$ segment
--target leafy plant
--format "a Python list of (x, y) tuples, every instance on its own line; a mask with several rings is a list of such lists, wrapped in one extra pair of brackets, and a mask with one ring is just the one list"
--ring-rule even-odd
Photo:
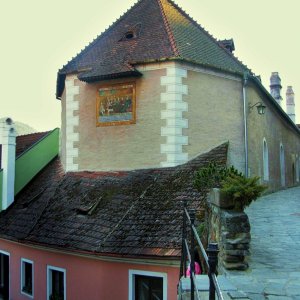
[(197, 172), (195, 178), (194, 182), (194, 186), (202, 193), (206, 192), (210, 189), (216, 187), (221, 189), (221, 193), (225, 198), (232, 199), (235, 205), (235, 210), (243, 210), (247, 206), (249, 206), (252, 201), (258, 198), (261, 194), (267, 187), (259, 184), (259, 177), (246, 178), (244, 175), (232, 166), (229, 169), (225, 166), (219, 166), (215, 163), (211, 162), (207, 167), (203, 168)]
[(194, 186), (201, 192), (204, 192), (214, 187), (221, 187), (221, 183), (226, 177), (234, 175), (239, 176), (244, 176), (239, 171), (232, 166), (229, 169), (225, 166), (219, 166), (214, 162), (210, 162), (207, 167), (200, 169), (196, 174), (194, 182)]
[(239, 176), (232, 174), (221, 181), (221, 193), (226, 197), (230, 198), (234, 200), (236, 210), (242, 210), (246, 207), (249, 206), (252, 201), (257, 199), (261, 194), (267, 187), (258, 183), (260, 178), (256, 176), (255, 177), (247, 178), (244, 176)]

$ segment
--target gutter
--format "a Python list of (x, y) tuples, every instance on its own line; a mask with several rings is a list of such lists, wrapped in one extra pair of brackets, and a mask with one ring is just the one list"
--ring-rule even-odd
[(118, 262), (136, 264), (140, 264), (161, 266), (178, 267), (180, 266), (180, 256), (165, 256), (137, 255), (127, 255), (115, 253), (102, 253), (91, 251), (82, 250), (74, 249), (67, 249), (63, 247), (58, 247), (45, 245), (35, 242), (31, 241), (15, 240), (11, 240), (5, 237), (0, 237), (0, 241), (2, 241), (31, 248), (49, 252), (75, 256), (104, 261), (114, 262)]
[(248, 82), (248, 73), (244, 73), (243, 82), (243, 109), (244, 127), (244, 142), (245, 160), (245, 177), (248, 178), (248, 137), (247, 118), (247, 110), (246, 91), (246, 86)]

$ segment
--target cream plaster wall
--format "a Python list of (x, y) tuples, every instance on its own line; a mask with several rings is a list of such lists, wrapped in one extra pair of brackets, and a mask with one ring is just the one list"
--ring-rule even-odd
[[(166, 160), (166, 154), (162, 154), (160, 150), (160, 145), (164, 143), (165, 138), (161, 136), (161, 127), (166, 123), (161, 118), (161, 111), (164, 105), (160, 103), (160, 94), (165, 91), (165, 87), (161, 87), (160, 78), (166, 74), (165, 68), (159, 70), (151, 70), (143, 72), (143, 76), (135, 80), (131, 79), (116, 80), (90, 84), (79, 81), (77, 82), (80, 88), (79, 103), (79, 125), (78, 129), (79, 135), (78, 149), (79, 153), (78, 159), (74, 161), (79, 164), (79, 170), (100, 170), (104, 171), (109, 170), (128, 170), (155, 167), (160, 167), (160, 162)], [(136, 84), (136, 124), (100, 127), (96, 127), (96, 98), (97, 92), (100, 87), (111, 83), (126, 82), (132, 82), (133, 80)]]
[[(257, 88), (252, 85), (249, 85), (246, 90), (248, 103), (252, 105), (259, 101), (263, 101), (264, 105), (266, 105), (266, 110), (264, 115), (258, 115), (256, 108), (248, 112), (248, 138), (249, 160), (249, 166), (250, 176), (256, 175), (261, 177), (262, 182), (268, 185), (271, 190), (278, 190), (281, 186), (280, 161), (280, 143), (283, 144), (285, 155), (285, 169), (286, 187), (294, 185), (298, 183), (296, 179), (296, 155), (300, 156), (300, 136), (274, 108), (265, 97), (259, 93)], [(269, 181), (263, 181), (263, 139), (265, 138), (268, 146), (269, 162)], [(293, 162), (295, 165), (295, 170), (293, 170)]]
[(190, 159), (226, 141), (230, 141), (229, 145), (228, 164), (233, 165), (241, 171), (244, 171), (245, 161), (244, 157), (243, 116), (242, 83), (240, 79), (213, 72), (209, 72), (203, 69), (194, 69), (189, 68), (187, 78), (183, 82), (188, 85), (188, 95), (184, 97), (188, 105), (188, 111), (184, 112), (184, 116), (188, 121), (189, 127), (183, 131), (188, 137), (189, 144), (183, 147), (188, 154)]
[[(67, 78), (72, 84), (68, 84), (62, 98), (62, 136), (61, 151), (62, 161), (66, 171), (76, 171), (73, 166), (78, 166), (78, 170), (102, 171), (115, 170), (128, 170), (166, 166), (180, 164), (184, 154), (184, 160), (191, 159), (229, 140), (228, 165), (233, 165), (241, 171), (245, 172), (245, 165), (242, 80), (238, 77), (187, 64), (176, 62), (167, 62), (158, 64), (142, 65), (137, 68), (144, 76), (134, 79), (122, 79), (90, 84), (79, 81), (72, 75)], [(249, 162), (249, 176), (257, 175), (263, 178), (263, 139), (265, 138), (268, 145), (269, 155), (269, 180), (265, 183), (269, 185), (271, 190), (275, 190), (281, 187), (280, 176), (279, 149), (282, 142), (285, 152), (286, 186), (291, 186), (297, 183), (296, 164), (297, 157), (300, 157), (300, 136), (282, 117), (259, 91), (257, 87), (248, 83), (246, 90), (247, 105), (252, 105), (259, 101), (263, 101), (267, 107), (266, 114), (262, 116), (258, 115), (255, 108), (247, 113)], [(136, 82), (136, 124), (96, 127), (96, 96), (98, 90), (101, 86), (121, 82)], [(68, 109), (68, 89), (71, 85), (72, 103)], [(70, 152), (73, 164), (71, 170), (66, 158)], [(79, 140), (69, 140), (78, 136)]]

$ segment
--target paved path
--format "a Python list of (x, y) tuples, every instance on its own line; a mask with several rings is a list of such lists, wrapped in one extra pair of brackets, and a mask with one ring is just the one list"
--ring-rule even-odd
[(226, 274), (230, 281), (241, 291), (240, 296), (244, 293), (248, 296), (244, 299), (262, 300), (260, 299), (277, 300), (281, 300), (300, 299), (300, 187), (296, 187), (268, 195), (260, 198), (256, 201), (246, 210), (251, 224), (251, 255), (249, 259), (249, 269), (246, 271), (231, 271)]

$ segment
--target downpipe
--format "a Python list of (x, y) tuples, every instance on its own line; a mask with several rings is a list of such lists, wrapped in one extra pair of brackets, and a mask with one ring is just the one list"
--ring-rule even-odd
[(248, 82), (248, 75), (249, 74), (245, 73), (243, 79), (243, 108), (244, 126), (244, 142), (245, 160), (245, 177), (248, 178), (248, 136), (247, 119), (247, 111), (246, 92), (246, 86)]

